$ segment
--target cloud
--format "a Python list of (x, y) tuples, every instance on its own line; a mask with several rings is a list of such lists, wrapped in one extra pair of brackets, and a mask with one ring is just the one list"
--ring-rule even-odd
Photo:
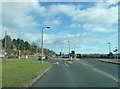
[(103, 26), (104, 27), (95, 25), (88, 24), (84, 24), (83, 27), (85, 30), (94, 32), (107, 33), (112, 32), (116, 32), (118, 30), (116, 29), (107, 28)]
[[(51, 45), (55, 44), (56, 45), (60, 48), (62, 47), (66, 47), (67, 48), (69, 39), (71, 41), (71, 45), (75, 45), (72, 43), (79, 43), (80, 47), (82, 48), (81, 44), (85, 45), (92, 44), (90, 45), (94, 45), (97, 43), (104, 44), (108, 39), (104, 36), (108, 36), (117, 32), (118, 14), (118, 7), (116, 6), (112, 6), (113, 3), (97, 3), (87, 7), (83, 4), (78, 5), (76, 4), (54, 4), (56, 3), (49, 4), (44, 6), (44, 4), (36, 2), (30, 3), (31, 2), (26, 3), (24, 2), (18, 3), (13, 2), (9, 3), (3, 3), (3, 7), (2, 16), (3, 21), (2, 26), (3, 24), (3, 29), (8, 31), (11, 36), (16, 38), (20, 37), (31, 42), (36, 41), (41, 39), (41, 35), (40, 30), (38, 33), (38, 29), (42, 28), (44, 26), (49, 26), (53, 29), (55, 26), (56, 28), (58, 32), (52, 32), (52, 30), (48, 33), (44, 34), (44, 41), (45, 47), (51, 47), (48, 45), (52, 44)], [(64, 29), (65, 26), (68, 26), (69, 28)], [(112, 39), (112, 42), (114, 42), (114, 39)], [(70, 29), (70, 30), (67, 29), (71, 28)], [(53, 31), (57, 31), (55, 30), (53, 30)], [(115, 36), (112, 37), (115, 38)]]
[(62, 21), (60, 17), (56, 17), (58, 18), (50, 18), (47, 20), (45, 20), (43, 24), (45, 25), (43, 26), (51, 26), (49, 27), (53, 28), (61, 24)]
[[(63, 4), (51, 5), (49, 10), (48, 13), (48, 14), (53, 16), (54, 15), (58, 15), (56, 14), (62, 13), (68, 16), (70, 16), (73, 21), (78, 22), (84, 22), (87, 23), (85, 22), (100, 23), (100, 22), (104, 23), (102, 22), (107, 23), (113, 23), (117, 21), (117, 14), (116, 14), (118, 11), (117, 7), (106, 8), (104, 5), (109, 3), (104, 3), (106, 4), (102, 3), (101, 4), (99, 3), (95, 5), (95, 6), (84, 9), (81, 9), (82, 7), (78, 5), (68, 4)], [(114, 16), (115, 18), (111, 18), (112, 15), (112, 17)]]
[(32, 7), (34, 7), (29, 3), (21, 3), (23, 2), (19, 3), (14, 2), (8, 3), (10, 2), (6, 3), (3, 3), (2, 15), (3, 23), (2, 21), (3, 26), (11, 28), (16, 28), (22, 30), (27, 30), (31, 28), (32, 30), (32, 28), (37, 26), (37, 23), (35, 22), (33, 17), (29, 15), (30, 12)]
[(74, 23), (69, 26), (71, 28), (78, 28), (82, 26), (79, 24)]
[(53, 5), (49, 6), (50, 9), (48, 10), (48, 14), (46, 15), (51, 16), (56, 16), (60, 14), (60, 13), (64, 14), (69, 17), (70, 17), (70, 18), (73, 22), (75, 24), (72, 24), (68, 27), (74, 28), (78, 28), (82, 26), (84, 24), (89, 24), (96, 25), (99, 27), (94, 26), (93, 25), (91, 30), (96, 32), (100, 32), (101, 34), (101, 32), (105, 33), (110, 32), (115, 32), (116, 28), (111, 28), (113, 29), (108, 28), (108, 27), (117, 25), (118, 23), (118, 6), (114, 6), (108, 7), (113, 3), (115, 2), (110, 3), (112, 2), (110, 1), (107, 2), (103, 3), (98, 3), (95, 5), (85, 9), (80, 9), (83, 8), (79, 5), (67, 4), (61, 4)]

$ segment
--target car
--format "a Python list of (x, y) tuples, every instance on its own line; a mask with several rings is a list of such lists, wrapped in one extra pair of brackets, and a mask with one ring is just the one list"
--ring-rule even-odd
[(0, 58), (4, 58), (6, 54), (7, 53), (3, 50), (0, 50)]

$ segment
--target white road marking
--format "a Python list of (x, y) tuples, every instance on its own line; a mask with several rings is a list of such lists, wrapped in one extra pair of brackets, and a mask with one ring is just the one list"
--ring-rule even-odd
[(92, 65), (90, 65), (84, 62), (80, 63), (85, 66), (92, 67)]
[(59, 65), (59, 62), (58, 62), (53, 63)]
[(68, 68), (68, 64), (65, 63), (65, 64)]
[(113, 80), (117, 82), (119, 82), (119, 79), (118, 78), (111, 75), (98, 69), (96, 68), (92, 68), (93, 70), (107, 77), (112, 79)]
[(72, 64), (72, 62), (68, 61), (68, 63)]
[(95, 71), (111, 79), (117, 82), (120, 82), (120, 79), (109, 74), (103, 71), (99, 70), (99, 69), (94, 67), (91, 65), (87, 63), (82, 63), (82, 65), (87, 66), (91, 68)]

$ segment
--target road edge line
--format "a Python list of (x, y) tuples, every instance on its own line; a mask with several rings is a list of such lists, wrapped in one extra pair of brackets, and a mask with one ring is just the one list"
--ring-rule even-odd
[(38, 81), (49, 71), (52, 66), (51, 64), (43, 73), (41, 73), (30, 82), (26, 87), (31, 87)]

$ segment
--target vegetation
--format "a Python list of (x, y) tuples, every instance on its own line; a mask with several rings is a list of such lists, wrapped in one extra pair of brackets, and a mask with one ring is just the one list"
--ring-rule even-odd
[[(4, 38), (3, 40), (2, 38), (2, 47), (7, 53), (7, 58), (17, 58), (20, 54), (21, 57), (25, 57), (26, 55), (29, 56), (33, 56), (39, 54), (39, 56), (41, 52), (41, 48), (37, 46), (38, 45), (34, 43), (30, 44), (28, 41), (24, 41), (24, 40), (19, 38), (17, 39), (10, 39), (12, 38), (8, 35), (7, 34)], [(55, 54), (55, 52), (48, 50), (50, 49), (45, 49), (44, 47), (44, 55), (47, 56), (51, 56)]]
[(2, 74), (2, 81), (3, 79), (2, 84), (2, 86), (5, 87), (22, 87), (27, 85), (33, 78), (47, 69), (50, 65), (48, 62), (44, 62), (42, 65), (40, 62), (34, 60), (28, 59), (30, 60), (23, 60), (25, 59), (21, 60), (12, 59), (10, 60), (3, 60), (3, 64), (2, 69), (3, 69)]

